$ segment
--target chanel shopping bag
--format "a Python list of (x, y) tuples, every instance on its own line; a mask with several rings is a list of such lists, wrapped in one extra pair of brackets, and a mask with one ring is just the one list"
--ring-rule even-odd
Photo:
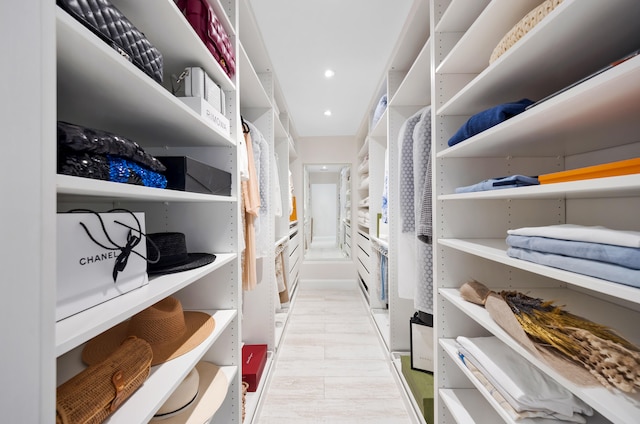
[(145, 213), (133, 213), (120, 208), (106, 213), (98, 213), (84, 210), (57, 214), (57, 288), (56, 321), (60, 320), (126, 293), (148, 283), (147, 268), (147, 247), (144, 239), (145, 223)]
[(435, 351), (433, 327), (433, 315), (418, 310), (410, 320), (410, 336), (411, 358), (411, 369), (426, 372), (433, 373), (434, 369), (434, 359)]

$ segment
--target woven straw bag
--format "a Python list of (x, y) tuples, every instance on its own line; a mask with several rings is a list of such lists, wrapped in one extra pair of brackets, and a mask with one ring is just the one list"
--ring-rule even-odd
[(244, 422), (246, 414), (246, 396), (249, 386), (249, 384), (243, 381), (242, 382), (242, 422)]
[(489, 63), (492, 63), (508, 50), (559, 5), (564, 0), (546, 0), (526, 15), (507, 33), (497, 45), (491, 55)]
[(118, 349), (103, 361), (97, 364), (90, 366), (57, 388), (56, 411), (56, 424), (70, 424), (101, 423), (112, 413), (133, 393), (142, 385), (149, 375), (152, 356), (151, 346), (142, 339), (133, 336), (124, 340)]

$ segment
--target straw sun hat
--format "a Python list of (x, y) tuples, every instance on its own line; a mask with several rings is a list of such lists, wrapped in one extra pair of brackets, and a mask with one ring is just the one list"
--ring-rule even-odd
[(223, 403), (228, 391), (228, 381), (224, 373), (217, 365), (201, 360), (174, 391), (152, 419), (152, 421), (160, 421), (164, 424), (180, 423), (185, 424), (202, 424), (211, 418)]
[(205, 340), (213, 331), (215, 327), (215, 321), (211, 315), (196, 311), (183, 311), (180, 301), (173, 297), (167, 297), (135, 315), (129, 320), (115, 326), (90, 340), (85, 346), (82, 353), (82, 359), (86, 364), (90, 365), (100, 362), (106, 358), (129, 336), (136, 336), (148, 342), (152, 348), (153, 358), (151, 365), (157, 365), (182, 355), (192, 350)]

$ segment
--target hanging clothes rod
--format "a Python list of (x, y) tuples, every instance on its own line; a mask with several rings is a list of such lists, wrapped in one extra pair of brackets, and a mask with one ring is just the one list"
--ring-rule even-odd
[(388, 258), (388, 248), (380, 244), (374, 239), (372, 244), (372, 248), (381, 254)]
[(288, 239), (283, 242), (275, 247), (274, 257), (280, 254), (288, 244)]

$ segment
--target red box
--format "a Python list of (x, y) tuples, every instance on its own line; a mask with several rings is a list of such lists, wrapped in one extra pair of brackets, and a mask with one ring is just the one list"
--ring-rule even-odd
[(242, 380), (249, 384), (248, 392), (254, 392), (256, 391), (262, 375), (267, 359), (267, 344), (259, 344), (257, 345), (244, 345), (242, 349)]

